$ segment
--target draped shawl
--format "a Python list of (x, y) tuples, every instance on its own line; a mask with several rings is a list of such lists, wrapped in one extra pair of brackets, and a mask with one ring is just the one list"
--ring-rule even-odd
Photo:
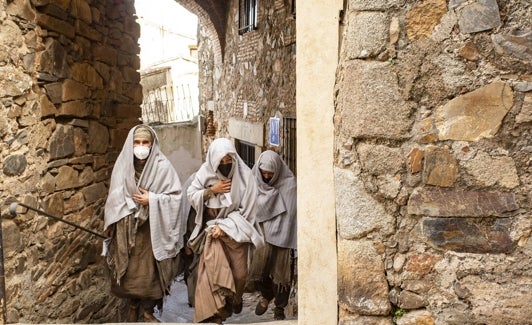
[[(258, 247), (265, 245), (262, 233), (255, 219), (255, 203), (257, 192), (257, 186), (250, 169), (238, 155), (234, 146), (230, 140), (225, 138), (220, 138), (213, 141), (209, 147), (205, 161), (197, 172), (193, 181), (187, 191), (189, 202), (196, 211), (195, 228), (190, 238), (192, 240), (200, 233), (202, 225), (204, 205), (213, 208), (219, 208), (220, 210), (215, 220), (208, 221), (208, 225), (217, 225), (229, 236), (238, 242), (249, 242)], [(218, 194), (204, 203), (203, 194), (207, 188), (226, 178), (218, 170), (221, 159), (228, 154), (232, 157), (232, 169), (228, 176), (231, 180), (231, 192)]]
[[(153, 129), (145, 125), (139, 125), (130, 130), (124, 145), (115, 163), (111, 177), (109, 192), (105, 206), (104, 223), (104, 230), (118, 221), (131, 214), (137, 215), (144, 209), (148, 209), (153, 255), (159, 261), (176, 256), (183, 245), (186, 222), (186, 217), (181, 216), (181, 184), (177, 173), (167, 157), (160, 151), (158, 138)], [(138, 182), (135, 181), (133, 142), (134, 130), (139, 127), (144, 127), (149, 129), (153, 137), (151, 151)], [(140, 193), (139, 188), (149, 190), (149, 205), (145, 207), (135, 202), (132, 198), (133, 194)]]
[[(266, 242), (279, 247), (296, 249), (297, 240), (297, 224), (296, 179), (292, 172), (276, 152), (269, 150), (262, 153), (253, 168), (252, 172), (257, 182), (258, 187), (257, 208), (257, 221), (262, 223)], [(273, 173), (273, 176), (267, 185), (263, 180), (260, 169)]]

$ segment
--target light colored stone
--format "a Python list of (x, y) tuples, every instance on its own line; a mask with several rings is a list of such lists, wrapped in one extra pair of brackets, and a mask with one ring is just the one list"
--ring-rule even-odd
[(445, 140), (449, 139), (453, 140), (476, 141), (485, 137), (492, 137), (496, 134), (500, 127), (502, 120), (513, 105), (513, 93), (510, 87), (506, 83), (500, 82), (494, 82), (467, 94), (457, 97), (436, 110), (435, 123), (439, 131), (439, 140)]
[(11, 96), (20, 96), (29, 89), (32, 85), (32, 80), (30, 76), (22, 71), (11, 66), (0, 66), (0, 98)]
[(411, 310), (404, 315), (398, 318), (395, 325), (435, 325), (435, 321), (433, 316), (430, 311), (426, 310)]
[(474, 177), (477, 182), (486, 187), (497, 185), (511, 189), (517, 187), (519, 184), (519, 178), (514, 160), (510, 157), (492, 157), (485, 152), (479, 151), (473, 159), (461, 162), (461, 164), (467, 172)]
[(390, 199), (394, 199), (398, 194), (401, 188), (401, 181), (399, 175), (395, 176), (389, 175), (381, 175), (377, 177), (377, 185), (380, 193), (385, 197)]
[(56, 179), (56, 190), (60, 190), (72, 188), (77, 187), (79, 183), (78, 180), (79, 173), (72, 168), (72, 167), (67, 166), (63, 166), (59, 168), (58, 176), (57, 174)]
[(262, 123), (253, 123), (241, 120), (233, 119), (229, 119), (228, 130), (230, 136), (259, 146), (263, 146), (264, 138), (264, 128)]
[(357, 13), (350, 13), (349, 18), (347, 33), (351, 35), (348, 39), (346, 46), (346, 50), (348, 59), (364, 58), (373, 57), (377, 55), (384, 50), (387, 44), (389, 35), (389, 28), (390, 20), (386, 13), (379, 12), (361, 12)]
[(341, 115), (341, 122), (340, 129), (342, 134), (358, 138), (367, 138), (380, 137), (394, 139), (401, 139), (409, 137), (409, 133), (412, 122), (409, 117), (413, 106), (402, 98), (402, 92), (398, 84), (397, 77), (394, 73), (392, 68), (388, 63), (354, 60), (346, 63), (342, 79), (339, 85), (338, 104), (337, 114)]
[(381, 11), (392, 8), (398, 8), (404, 3), (400, 0), (350, 0), (348, 5), (351, 10), (360, 11)]
[(394, 218), (385, 211), (383, 206), (368, 194), (360, 178), (356, 177), (353, 173), (348, 170), (336, 168), (335, 173), (336, 211), (339, 236), (345, 239), (350, 239), (361, 238), (371, 233), (377, 233), (383, 235), (390, 234), (393, 230)]
[(357, 150), (363, 170), (367, 171), (373, 175), (380, 175), (385, 174), (394, 175), (400, 172), (403, 168), (403, 161), (401, 149), (380, 145), (374, 145), (365, 143), (361, 143), (357, 148)]

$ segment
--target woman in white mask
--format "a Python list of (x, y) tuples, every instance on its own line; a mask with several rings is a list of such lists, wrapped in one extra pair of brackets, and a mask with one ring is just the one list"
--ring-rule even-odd
[(107, 265), (111, 275), (111, 291), (119, 297), (129, 298), (128, 322), (135, 322), (139, 320), (146, 322), (159, 322), (153, 315), (154, 307), (162, 308), (162, 298), (169, 293), (171, 282), (177, 274), (178, 254), (183, 245), (186, 221), (180, 213), (181, 195), (181, 186), (178, 175), (170, 162), (160, 150), (156, 133), (149, 127), (142, 124), (131, 129), (121, 152), (118, 157), (112, 172), (109, 194), (105, 206), (105, 224), (104, 229), (110, 238), (107, 242), (105, 253)]

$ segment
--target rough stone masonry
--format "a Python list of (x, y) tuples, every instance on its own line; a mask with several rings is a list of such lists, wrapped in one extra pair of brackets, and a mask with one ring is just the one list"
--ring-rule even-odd
[(335, 176), (337, 207), (340, 324), (466, 324), (529, 324), (532, 314), (529, 303), (532, 299), (532, 274), (530, 263), (532, 252), (530, 207), (532, 200), (531, 152), (532, 90), (532, 6), (521, 1), (478, 0), (380, 1), (352, 0), (347, 2), (336, 98), (336, 157)]

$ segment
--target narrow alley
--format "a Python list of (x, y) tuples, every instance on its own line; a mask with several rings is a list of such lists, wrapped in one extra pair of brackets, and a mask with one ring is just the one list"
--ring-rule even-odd
[[(165, 300), (162, 312), (155, 313), (158, 319), (165, 323), (193, 323), (193, 319), (194, 309), (188, 305), (187, 290), (182, 276), (178, 276), (172, 287), (170, 296)], [(286, 320), (282, 321), (274, 321), (273, 307), (273, 302), (270, 303), (270, 307), (266, 313), (260, 316), (254, 314), (254, 310), (259, 298), (259, 293), (245, 293), (243, 310), (240, 314), (232, 316), (222, 323), (227, 324), (252, 324), (257, 323), (280, 324), (297, 324), (297, 317), (291, 315), (287, 307)]]

